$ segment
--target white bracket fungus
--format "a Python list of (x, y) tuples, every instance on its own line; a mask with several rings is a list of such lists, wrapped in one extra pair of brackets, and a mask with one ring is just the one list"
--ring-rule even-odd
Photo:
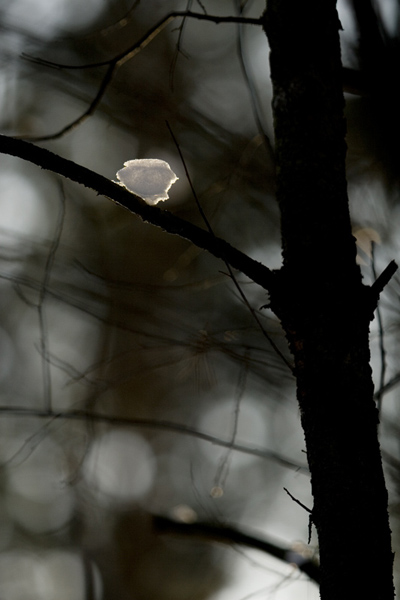
[(178, 178), (172, 170), (167, 162), (159, 159), (137, 159), (124, 162), (124, 168), (118, 171), (116, 175), (121, 185), (125, 187), (130, 191), (139, 196), (149, 205), (154, 205), (169, 198), (168, 191)]

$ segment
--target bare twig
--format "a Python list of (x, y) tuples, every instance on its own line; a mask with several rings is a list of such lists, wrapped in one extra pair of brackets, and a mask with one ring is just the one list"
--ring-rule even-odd
[(398, 266), (393, 259), (387, 266), (384, 270), (375, 281), (372, 285), (370, 289), (372, 297), (372, 301), (374, 302), (374, 310), (378, 302), (379, 297), (384, 288), (389, 282), (398, 268)]
[(96, 423), (106, 423), (110, 425), (140, 428), (155, 430), (169, 431), (183, 435), (196, 438), (215, 445), (276, 462), (286, 468), (288, 468), (307, 475), (309, 472), (307, 467), (270, 450), (244, 444), (234, 443), (230, 440), (224, 440), (191, 427), (182, 424), (164, 420), (127, 418), (119, 416), (107, 415), (85, 410), (63, 411), (57, 412), (53, 410), (42, 410), (24, 407), (12, 406), (0, 406), (0, 413), (2, 417), (24, 416), (50, 420), (50, 423), (60, 420), (65, 420), (82, 421), (86, 420)]
[(312, 510), (310, 509), (300, 501), (296, 498), (284, 487), (284, 491), (288, 494), (290, 498), (305, 510), (309, 513), (312, 513)]
[[(284, 363), (288, 367), (293, 374), (294, 368), (277, 346), (263, 326), (255, 310), (251, 305), (236, 278), (228, 261), (224, 261), (231, 278), (243, 301), (249, 310), (253, 318), (264, 336), (268, 341), (274, 350)], [(215, 237), (212, 227), (202, 207), (197, 195), (189, 173), (181, 150), (178, 142), (168, 122), (166, 123), (174, 142), (179, 154), (184, 167), (185, 173), (192, 191), (195, 201), (201, 216), (210, 234)]]
[(87, 110), (76, 119), (55, 133), (43, 136), (32, 137), (22, 136), (32, 141), (41, 141), (58, 139), (84, 122), (88, 117), (94, 113), (106, 91), (109, 84), (117, 69), (125, 63), (133, 58), (140, 52), (162, 32), (171, 22), (177, 18), (191, 18), (213, 22), (217, 24), (224, 23), (238, 23), (256, 25), (261, 25), (261, 20), (241, 17), (222, 17), (188, 11), (175, 11), (170, 13), (151, 28), (134, 44), (122, 52), (107, 60), (84, 64), (85, 65), (71, 65), (58, 63), (24, 54), (22, 56), (26, 59), (37, 64), (58, 69), (69, 69), (78, 70), (95, 68), (107, 66), (107, 70), (100, 84), (97, 94), (90, 104)]
[[(377, 403), (378, 414), (380, 415), (381, 411), (382, 403), (382, 399), (384, 394), (386, 367), (386, 354), (384, 342), (384, 332), (382, 316), (380, 308), (379, 303), (377, 305), (376, 312), (378, 325), (379, 341), (380, 354), (381, 362), (380, 377), (379, 386), (377, 392), (375, 396)], [(375, 265), (375, 257), (374, 253), (375, 245), (373, 241), (371, 244), (371, 263), (372, 271), (375, 282), (377, 281), (377, 275)]]
[(257, 549), (268, 554), (291, 564), (296, 564), (300, 570), (317, 583), (319, 583), (319, 567), (317, 563), (311, 559), (305, 557), (294, 549), (289, 549), (281, 547), (274, 543), (245, 533), (235, 528), (202, 522), (188, 523), (173, 520), (163, 516), (153, 515), (153, 526), (158, 533), (167, 533), (207, 539), (213, 541), (232, 545), (232, 544), (245, 546)]
[(385, 385), (374, 393), (374, 399), (377, 400), (378, 398), (378, 393), (382, 398), (384, 394), (388, 392), (400, 383), (400, 373), (395, 374), (390, 380), (385, 383)]
[[(185, 53), (182, 48), (183, 38), (184, 31), (186, 23), (186, 18), (183, 18), (178, 28), (178, 39), (177, 39), (175, 52), (171, 63), (170, 70), (170, 87), (172, 91), (174, 87), (174, 78), (175, 70), (179, 55), (183, 55), (186, 59), (188, 57)], [(186, 10), (190, 12), (193, 0), (187, 0), (187, 6)], [(206, 13), (204, 7), (202, 7), (205, 15)]]
[[(246, 382), (248, 371), (248, 362), (246, 354), (244, 360), (244, 368), (241, 368), (239, 372), (239, 379), (235, 396), (235, 404), (233, 416), (233, 420), (231, 438), (232, 447), (237, 439), (237, 434), (239, 425), (240, 407), (246, 387)], [(228, 476), (230, 459), (232, 454), (232, 448), (229, 448), (226, 453), (222, 458), (219, 464), (214, 480), (214, 487), (220, 488), (224, 487)]]
[(20, 139), (28, 139), (31, 141), (46, 141), (58, 139), (80, 125), (90, 116), (95, 112), (101, 101), (114, 74), (116, 68), (115, 64), (111, 63), (108, 68), (105, 75), (102, 80), (97, 94), (88, 107), (80, 116), (57, 132), (56, 133), (42, 136), (19, 136)]
[(309, 513), (308, 530), (308, 544), (310, 544), (312, 533), (312, 527), (313, 519), (312, 510), (310, 509), (299, 500), (296, 498), (284, 487), (284, 491), (288, 494), (291, 499)]
[(64, 190), (61, 188), (61, 203), (56, 228), (55, 237), (50, 247), (47, 258), (44, 271), (44, 275), (39, 294), (38, 309), (39, 328), (41, 335), (40, 349), (42, 357), (43, 390), (44, 398), (44, 405), (47, 410), (50, 410), (52, 406), (51, 367), (50, 363), (48, 359), (49, 353), (49, 345), (46, 316), (45, 313), (45, 301), (55, 257), (60, 241), (63, 228), (65, 213), (65, 201)]
[[(237, 45), (239, 61), (242, 73), (249, 92), (253, 115), (258, 130), (262, 140), (263, 140), (270, 159), (274, 164), (274, 151), (270, 140), (261, 121), (258, 98), (256, 90), (252, 80), (253, 79), (250, 73), (245, 59), (243, 43), (243, 28), (240, 22), (237, 27)], [(240, 0), (237, 0), (237, 7), (238, 15), (243, 17), (243, 10), (244, 6), (242, 6)]]

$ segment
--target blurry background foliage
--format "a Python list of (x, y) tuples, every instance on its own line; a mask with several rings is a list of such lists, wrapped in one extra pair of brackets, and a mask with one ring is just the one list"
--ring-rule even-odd
[[(283, 492), (283, 486), (309, 507), (311, 502), (302, 434), (290, 371), (262, 333), (222, 263), (177, 237), (169, 236), (88, 190), (4, 155), (0, 163), (0, 485), (0, 597), (7, 599), (181, 599), (265, 597), (318, 598), (318, 589), (294, 568), (256, 552), (195, 539), (156, 535), (150, 515), (161, 514), (188, 522), (199, 521), (234, 525), (287, 547), (308, 537), (308, 515)], [(204, 227), (166, 120), (174, 132), (202, 206), (217, 234), (274, 269), (280, 266), (279, 214), (275, 202), (267, 39), (260, 27), (176, 19), (135, 57), (117, 69), (97, 109), (83, 124), (61, 136), (39, 143), (112, 179), (127, 159), (156, 158), (167, 160), (179, 177), (165, 208)], [(191, 10), (211, 14), (259, 17), (264, 9), (264, 0), (176, 0), (3, 0), (0, 7), (0, 119), (2, 132), (29, 138), (51, 137), (84, 113), (96, 95), (108, 66), (61, 70), (32, 61), (29, 56), (76, 67), (106, 61), (130, 48), (172, 10)], [(399, 97), (397, 78), (399, 59), (399, 7), (396, 0), (343, 0), (339, 2), (345, 66), (361, 70), (360, 94), (346, 94), (348, 125), (348, 169), (351, 209), (366, 283), (393, 258), (399, 261)], [(381, 438), (388, 478), (395, 548), (399, 537), (399, 370), (400, 280), (395, 276), (381, 301), (381, 320), (373, 321), (371, 339), (374, 374), (382, 405)], [(265, 308), (258, 313), (266, 332), (288, 359), (284, 337), (274, 316)], [(241, 288), (256, 311), (269, 301), (264, 292), (238, 273)], [(196, 437), (193, 430), (261, 452), (248, 454)]]

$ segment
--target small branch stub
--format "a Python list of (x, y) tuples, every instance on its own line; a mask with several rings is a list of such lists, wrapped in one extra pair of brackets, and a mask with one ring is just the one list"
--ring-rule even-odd
[(374, 308), (375, 309), (379, 299), (380, 294), (398, 269), (398, 266), (394, 260), (392, 260), (383, 271), (372, 285), (370, 289), (372, 293), (373, 301), (375, 305)]

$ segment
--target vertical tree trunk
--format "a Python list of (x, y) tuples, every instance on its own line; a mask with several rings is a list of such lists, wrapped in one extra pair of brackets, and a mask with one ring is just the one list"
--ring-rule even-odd
[(314, 501), (312, 519), (318, 531), (321, 567), (321, 596), (323, 600), (355, 598), (393, 599), (392, 556), (386, 492), (377, 433), (378, 416), (373, 397), (369, 347), (369, 327), (376, 301), (372, 289), (363, 285), (356, 261), (355, 241), (351, 234), (345, 171), (345, 135), (338, 17), (335, 0), (268, 0), (263, 22), (270, 44), (277, 175), (277, 194), (281, 215), (283, 266), (276, 276), (277, 283), (271, 290), (271, 306), (281, 320), (294, 356), (298, 398), (305, 437)]

